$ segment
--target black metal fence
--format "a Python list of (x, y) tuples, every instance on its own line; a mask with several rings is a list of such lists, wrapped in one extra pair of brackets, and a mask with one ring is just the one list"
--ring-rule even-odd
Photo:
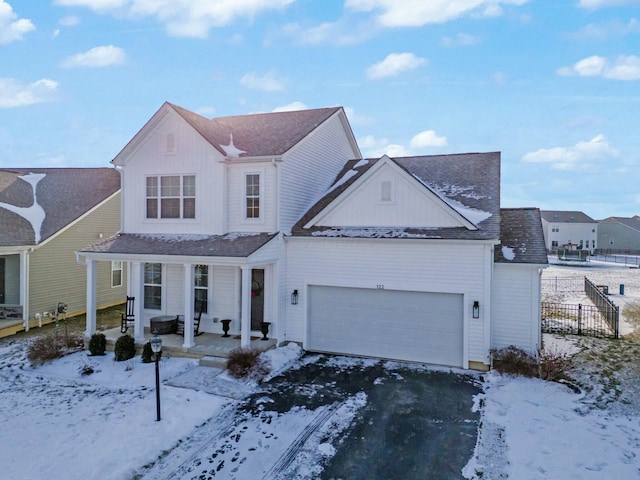
[(591, 257), (592, 259), (607, 262), (621, 264), (631, 267), (640, 267), (640, 255), (637, 250), (635, 254), (625, 253), (614, 253), (603, 251), (598, 251), (595, 255)]
[[(611, 338), (618, 338), (617, 320), (615, 324), (617, 328), (612, 328), (603, 314), (601, 309), (595, 306), (578, 304), (565, 304), (546, 302), (542, 302), (542, 331), (546, 333), (559, 333)], [(608, 307), (612, 310), (608, 313), (611, 318), (618, 318), (617, 306), (614, 313), (614, 308)]]
[(565, 333), (598, 337), (619, 338), (619, 308), (608, 298), (606, 288), (596, 285), (585, 277), (558, 277), (554, 278), (542, 279), (542, 292), (547, 293), (585, 292), (594, 305), (570, 304), (547, 302), (542, 302), (541, 314), (542, 332), (547, 333)]

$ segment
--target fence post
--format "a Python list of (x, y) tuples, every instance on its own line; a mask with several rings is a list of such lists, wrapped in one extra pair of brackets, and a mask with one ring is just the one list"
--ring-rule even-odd
[(582, 305), (580, 304), (578, 304), (578, 335), (581, 335), (582, 333)]

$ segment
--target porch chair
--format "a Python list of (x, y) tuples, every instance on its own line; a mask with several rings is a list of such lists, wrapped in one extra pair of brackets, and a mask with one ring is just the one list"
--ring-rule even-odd
[[(202, 314), (205, 306), (205, 302), (201, 301), (196, 301), (194, 311), (194, 336), (197, 336), (205, 332), (199, 332), (199, 328)], [(177, 321), (176, 334), (184, 336), (184, 325), (185, 327), (184, 315), (177, 315)]]
[(125, 334), (129, 327), (129, 326), (133, 327), (135, 319), (134, 310), (134, 298), (136, 297), (131, 297), (127, 296), (126, 301), (125, 312), (121, 314), (121, 333)]

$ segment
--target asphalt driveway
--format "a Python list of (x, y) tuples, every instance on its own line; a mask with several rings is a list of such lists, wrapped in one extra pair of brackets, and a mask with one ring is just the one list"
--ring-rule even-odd
[[(274, 479), (374, 480), (379, 479), (462, 479), (461, 471), (473, 454), (479, 423), (479, 414), (472, 411), (473, 396), (481, 392), (476, 376), (432, 370), (416, 365), (325, 355), (306, 354), (298, 365), (262, 385), (260, 389), (204, 425), (193, 439), (184, 442), (182, 455), (189, 450), (188, 458), (177, 463), (170, 458), (181, 451), (170, 453), (150, 469), (143, 478), (157, 478), (161, 471), (168, 478), (210, 479), (214, 478), (235, 479), (255, 478)], [(174, 470), (170, 474), (164, 467)]]

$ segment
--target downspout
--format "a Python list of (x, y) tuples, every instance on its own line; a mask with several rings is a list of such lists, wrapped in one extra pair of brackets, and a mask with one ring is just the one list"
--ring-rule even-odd
[(29, 293), (29, 273), (30, 253), (34, 251), (34, 247), (31, 247), (20, 252), (20, 266), (21, 270), (20, 275), (20, 302), (23, 307), (23, 324), (25, 331), (29, 332), (29, 302), (30, 298)]

